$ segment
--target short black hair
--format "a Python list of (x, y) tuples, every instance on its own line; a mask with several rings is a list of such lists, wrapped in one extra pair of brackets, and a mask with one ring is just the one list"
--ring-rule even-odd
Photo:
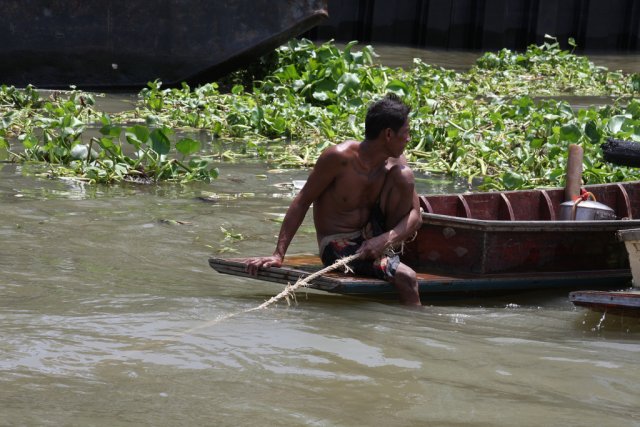
[(398, 96), (390, 92), (386, 96), (371, 104), (367, 112), (365, 122), (365, 138), (371, 140), (377, 138), (384, 129), (389, 128), (396, 132), (402, 127), (407, 120), (411, 108), (403, 102)]

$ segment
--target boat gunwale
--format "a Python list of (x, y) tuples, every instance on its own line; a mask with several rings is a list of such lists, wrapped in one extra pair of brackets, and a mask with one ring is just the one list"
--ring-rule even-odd
[(587, 290), (574, 291), (569, 293), (568, 298), (576, 307), (583, 307), (595, 311), (608, 313), (630, 317), (640, 317), (640, 291), (633, 290), (611, 291)]
[(640, 220), (633, 219), (629, 220), (596, 220), (582, 221), (560, 220), (490, 220), (467, 218), (449, 215), (422, 212), (422, 218), (423, 226), (434, 225), (449, 226), (486, 231), (528, 231), (532, 232), (543, 231), (616, 231), (621, 229), (636, 228), (640, 228)]
[(617, 236), (620, 241), (629, 242), (640, 240), (640, 228), (630, 228), (626, 229), (620, 229), (617, 234)]

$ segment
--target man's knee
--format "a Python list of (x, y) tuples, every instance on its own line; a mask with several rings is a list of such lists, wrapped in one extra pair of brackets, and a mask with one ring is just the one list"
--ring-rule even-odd
[(389, 171), (387, 178), (387, 188), (397, 194), (412, 194), (415, 187), (415, 179), (413, 176), (413, 171), (406, 166), (400, 165), (394, 165)]
[(400, 263), (397, 268), (394, 277), (394, 282), (399, 284), (401, 283), (406, 285), (413, 286), (413, 284), (417, 282), (417, 276), (414, 270), (405, 264)]
[(407, 166), (395, 165), (389, 170), (387, 178), (381, 197), (381, 207), (387, 219), (387, 228), (393, 228), (397, 223), (413, 206), (414, 189), (415, 189), (413, 172)]

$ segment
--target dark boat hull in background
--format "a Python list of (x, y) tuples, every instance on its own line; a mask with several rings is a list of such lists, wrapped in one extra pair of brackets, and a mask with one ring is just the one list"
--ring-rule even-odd
[(544, 35), (556, 36), (559, 42), (568, 48), (567, 41), (570, 36), (576, 40), (578, 50), (582, 52), (640, 52), (640, 2), (633, 0), (588, 1), (581, 0), (403, 0), (398, 2), (369, 0), (348, 1), (340, 0), (329, 0), (331, 18), (310, 32), (310, 38), (321, 40), (335, 39), (343, 41), (358, 40), (363, 43), (406, 45), (431, 49), (496, 50), (507, 48), (514, 50), (524, 50), (531, 44), (542, 44), (547, 40)]
[(140, 87), (157, 78), (166, 84), (177, 84), (183, 81), (197, 82), (210, 81), (246, 64), (316, 25), (328, 16), (327, 0), (174, 0), (152, 1), (130, 0), (7, 0), (2, 2), (0, 17), (0, 83), (21, 87), (31, 84), (40, 88), (67, 88), (71, 85), (88, 88), (113, 87)]

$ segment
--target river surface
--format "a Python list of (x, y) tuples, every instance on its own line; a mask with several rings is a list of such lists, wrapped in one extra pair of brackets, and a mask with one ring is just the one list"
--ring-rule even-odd
[[(220, 178), (210, 184), (91, 186), (33, 176), (33, 170), (0, 162), (0, 425), (105, 426), (247, 425), (384, 426), (432, 425), (525, 426), (640, 426), (640, 325), (638, 319), (604, 316), (571, 305), (565, 292), (517, 295), (470, 300), (428, 301), (421, 310), (407, 310), (396, 302), (360, 299), (311, 291), (298, 293), (298, 301), (244, 314), (281, 290), (283, 286), (215, 273), (206, 263), (209, 256), (246, 256), (272, 253), (280, 221), (294, 193), (292, 181), (306, 178), (306, 171), (272, 171), (263, 162), (220, 163)], [(317, 249), (309, 216), (291, 245), (289, 253), (313, 253)], [(459, 192), (466, 188), (435, 177), (419, 176), (419, 191), (432, 193)], [(113, 109), (130, 102), (132, 97), (123, 94), (111, 97)]]
[[(16, 165), (0, 164), (0, 421), (0, 425), (157, 425), (350, 425), (586, 425), (613, 426), (640, 425), (640, 327), (637, 319), (606, 318), (572, 306), (565, 293), (524, 295), (487, 299), (425, 303), (423, 310), (407, 310), (394, 301), (365, 300), (313, 291), (298, 293), (298, 305), (279, 305), (215, 322), (219, 317), (253, 308), (280, 291), (283, 286), (218, 274), (206, 264), (210, 255), (241, 256), (271, 253), (281, 218), (293, 196), (292, 181), (305, 178), (305, 171), (272, 172), (262, 163), (220, 164), (221, 177), (211, 184), (98, 187), (28, 176)], [(315, 252), (312, 225), (307, 218), (289, 253)], [(420, 190), (434, 192), (463, 191), (449, 182), (424, 178)], [(217, 195), (215, 204), (198, 199)]]
[[(478, 51), (443, 50), (414, 48), (410, 47), (380, 44), (376, 44), (373, 49), (379, 56), (378, 61), (386, 66), (393, 67), (412, 68), (414, 58), (420, 58), (423, 62), (462, 72), (469, 70), (484, 52)], [(622, 71), (626, 73), (640, 73), (640, 53), (580, 53), (580, 55), (586, 56), (596, 65), (605, 67), (611, 71)]]

